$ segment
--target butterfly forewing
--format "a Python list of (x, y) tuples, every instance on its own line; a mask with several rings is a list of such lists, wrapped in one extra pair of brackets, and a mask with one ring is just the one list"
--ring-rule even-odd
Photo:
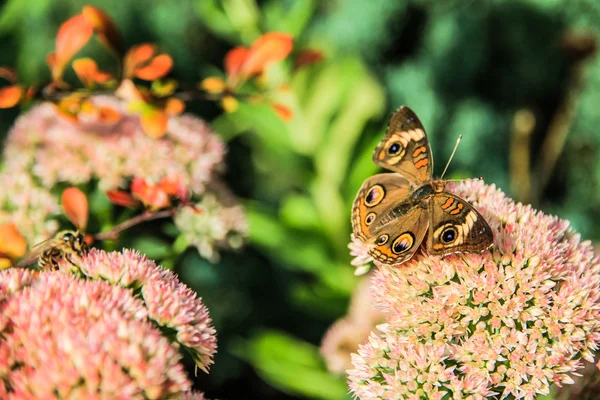
[(353, 231), (356, 236), (363, 241), (367, 241), (367, 238), (372, 237), (375, 228), (393, 222), (393, 208), (409, 199), (410, 195), (413, 190), (409, 181), (405, 178), (396, 174), (387, 173), (376, 175), (366, 180), (359, 191), (353, 205), (352, 220)]
[(379, 166), (398, 173), (417, 183), (423, 183), (432, 179), (433, 161), (430, 145), (424, 127), (414, 112), (407, 107), (402, 106), (391, 116), (385, 137), (375, 150), (373, 156), (374, 163)]

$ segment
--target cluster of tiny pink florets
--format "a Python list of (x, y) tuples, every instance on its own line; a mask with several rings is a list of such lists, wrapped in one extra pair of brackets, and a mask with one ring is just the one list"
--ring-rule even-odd
[(3, 295), (0, 329), (3, 338), (0, 342), (0, 397), (17, 399), (32, 398), (168, 398), (186, 392), (190, 387), (190, 383), (182, 368), (178, 351), (146, 318), (147, 312), (142, 302), (138, 300), (126, 289), (98, 281), (84, 281), (63, 273), (42, 273), (37, 277), (19, 270), (11, 269), (0, 273), (0, 280), (25, 282), (27, 287)]
[(137, 252), (125, 250), (121, 253), (93, 250), (77, 261), (79, 269), (75, 270), (63, 263), (59, 270), (39, 273), (15, 268), (0, 272), (0, 397), (11, 399), (36, 398), (141, 398), (152, 399), (175, 398), (204, 399), (202, 393), (190, 392), (191, 384), (182, 367), (180, 349), (184, 348), (192, 354), (198, 366), (206, 371), (216, 350), (215, 332), (206, 308), (197, 295), (180, 282), (174, 274), (161, 268)]
[(363, 278), (355, 290), (352, 297), (347, 315), (341, 318), (332, 325), (326, 333), (323, 338), (320, 350), (328, 369), (335, 374), (342, 374), (352, 367), (351, 360), (351, 354), (357, 351), (359, 345), (365, 342), (370, 332), (379, 324), (385, 322), (385, 314), (373, 305), (372, 298), (371, 286), (368, 278)]
[(538, 394), (548, 394), (551, 385), (572, 384), (572, 375), (582, 368), (583, 360), (593, 361), (595, 351), (600, 343), (600, 263), (589, 242), (584, 242), (569, 227), (568, 222), (513, 202), (498, 190), (481, 182), (466, 182), (450, 186), (449, 190), (470, 201), (488, 221), (494, 233), (494, 247), (481, 253), (462, 253), (441, 258), (422, 253), (400, 267), (379, 266), (373, 279), (375, 304), (388, 313), (388, 321), (372, 332), (368, 340), (353, 357), (354, 368), (349, 371), (350, 388), (361, 399), (404, 399), (426, 397), (431, 399), (505, 397), (532, 399)]
[(4, 151), (4, 162), (0, 180), (3, 190), (0, 196), (0, 223), (13, 222), (31, 246), (52, 236), (58, 228), (56, 217), (60, 210), (57, 196), (51, 191), (58, 184), (80, 185), (96, 181), (100, 190), (105, 191), (126, 188), (131, 178), (139, 178), (150, 184), (155, 183), (168, 176), (180, 182), (193, 194), (192, 200), (200, 199), (193, 207), (184, 207), (174, 221), (187, 245), (196, 247), (203, 257), (217, 261), (219, 248), (239, 247), (246, 232), (245, 212), (225, 189), (217, 190), (223, 186), (218, 175), (223, 169), (225, 145), (203, 120), (188, 114), (169, 117), (166, 134), (158, 139), (150, 137), (143, 131), (138, 114), (128, 112), (126, 104), (114, 97), (98, 96), (91, 99), (96, 107), (109, 107), (119, 117), (108, 122), (95, 119), (72, 121), (61, 115), (53, 104), (47, 103), (40, 104), (21, 116), (9, 133)]
[[(165, 270), (138, 252), (129, 250), (108, 253), (103, 251), (92, 249), (82, 259), (78, 266), (80, 270), (87, 278), (104, 280), (112, 284), (134, 289), (139, 292), (148, 313), (148, 318), (158, 325), (162, 329), (174, 330), (176, 342), (190, 352), (199, 367), (205, 371), (212, 362), (212, 358), (216, 350), (216, 341), (215, 332), (207, 309), (195, 292), (179, 281), (177, 277), (173, 272)], [(63, 260), (61, 267), (70, 268), (67, 262)]]
[(223, 143), (201, 119), (188, 115), (170, 117), (166, 135), (159, 139), (154, 139), (144, 133), (137, 115), (127, 112), (126, 104), (113, 97), (99, 96), (92, 99), (95, 106), (112, 108), (120, 117), (109, 124), (93, 120), (74, 123), (60, 116), (54, 106), (48, 103), (42, 103), (20, 117), (9, 134), (4, 152), (6, 171), (25, 170), (32, 174), (45, 187), (50, 188), (58, 183), (83, 184), (97, 178), (101, 189), (105, 190), (117, 188), (129, 177), (139, 177), (151, 181), (158, 181), (164, 176), (177, 176), (195, 192), (202, 193), (215, 172), (221, 169), (225, 148)]

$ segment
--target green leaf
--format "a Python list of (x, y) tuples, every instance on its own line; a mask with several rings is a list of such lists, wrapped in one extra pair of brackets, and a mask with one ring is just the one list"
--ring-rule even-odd
[(289, 33), (293, 36), (299, 36), (304, 30), (315, 10), (317, 3), (313, 0), (296, 0), (292, 2), (284, 2), (280, 0), (277, 0), (268, 2), (263, 8), (263, 18), (266, 31), (276, 31)]
[(237, 44), (239, 37), (235, 28), (222, 8), (219, 1), (215, 0), (197, 0), (195, 3), (196, 7), (196, 11), (204, 24), (211, 30), (218, 35), (227, 39)]
[(112, 210), (114, 206), (108, 199), (105, 192), (96, 188), (96, 190), (92, 191), (88, 196), (89, 203), (91, 212), (95, 218), (99, 220), (102, 225), (109, 223), (111, 219)]
[(190, 245), (184, 235), (179, 235), (173, 243), (172, 245), (172, 249), (175, 254), (183, 254), (185, 251)]
[(23, 20), (28, 17), (31, 17), (32, 14), (36, 16), (46, 16), (48, 13), (48, 9), (52, 2), (51, 0), (32, 0), (28, 1), (14, 0), (9, 0), (2, 8), (0, 16), (0, 33), (3, 34), (19, 29), (20, 26), (23, 26)]
[(148, 258), (155, 260), (159, 260), (166, 257), (170, 252), (170, 245), (167, 243), (155, 237), (151, 236), (138, 236), (133, 241), (133, 247), (138, 250), (142, 253), (148, 256)]
[(322, 274), (330, 268), (333, 262), (328, 256), (329, 252), (323, 240), (311, 232), (305, 233), (295, 230), (285, 228), (276, 217), (263, 210), (256, 208), (247, 207), (247, 213), (250, 229), (249, 241), (255, 245), (268, 251), (272, 257), (283, 261), (283, 266), (294, 269), (298, 269), (312, 273), (318, 276)]
[(256, 334), (248, 340), (241, 339), (234, 344), (232, 352), (252, 365), (263, 379), (272, 385), (287, 393), (305, 396), (309, 398), (333, 400), (340, 399), (350, 399), (345, 379), (332, 376), (326, 370), (319, 354), (319, 349), (315, 346), (282, 332), (274, 331), (266, 331)]
[(320, 230), (321, 226), (319, 216), (311, 199), (307, 196), (296, 194), (291, 194), (282, 200), (282, 203), (279, 211), (282, 222), (291, 227), (309, 230)]

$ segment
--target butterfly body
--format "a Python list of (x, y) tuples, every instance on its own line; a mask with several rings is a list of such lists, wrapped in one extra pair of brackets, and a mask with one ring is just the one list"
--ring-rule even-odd
[(394, 172), (375, 175), (364, 182), (354, 202), (352, 222), (354, 235), (369, 247), (369, 254), (380, 263), (388, 265), (398, 265), (410, 259), (427, 236), (427, 247), (430, 254), (439, 255), (469, 251), (482, 251), (493, 243), (493, 235), (486, 221), (472, 205), (455, 195), (445, 191), (446, 181), (432, 179), (433, 163), (430, 146), (423, 126), (413, 111), (406, 107), (402, 107), (391, 118), (385, 139), (375, 149), (373, 159), (376, 164)]

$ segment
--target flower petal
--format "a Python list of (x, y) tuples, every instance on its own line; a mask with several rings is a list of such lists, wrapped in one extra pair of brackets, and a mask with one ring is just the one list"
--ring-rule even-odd
[(92, 26), (86, 20), (83, 15), (79, 14), (71, 18), (61, 25), (56, 37), (55, 52), (55, 63), (52, 72), (53, 80), (57, 82), (61, 80), (66, 65), (76, 53), (84, 47), (90, 39), (93, 33)]
[(276, 32), (271, 32), (261, 36), (255, 41), (250, 49), (250, 53), (242, 66), (240, 73), (245, 78), (262, 73), (270, 64), (281, 61), (289, 55), (293, 47), (293, 39), (289, 34)]
[(160, 54), (152, 59), (152, 61), (147, 65), (136, 70), (135, 72), (135, 76), (140, 79), (151, 81), (162, 77), (169, 73), (173, 65), (173, 60), (169, 55), (165, 54)]
[(134, 178), (131, 184), (131, 192), (133, 196), (141, 201), (144, 205), (149, 206), (154, 209), (157, 209), (169, 207), (171, 204), (170, 200), (166, 192), (156, 185), (150, 185), (142, 178)]
[(293, 111), (289, 107), (284, 105), (280, 103), (272, 103), (271, 106), (275, 112), (281, 119), (285, 121), (289, 121), (293, 119)]
[(85, 86), (91, 86), (96, 83), (105, 83), (109, 81), (112, 77), (112, 75), (108, 73), (99, 71), (96, 62), (90, 58), (79, 58), (73, 62), (72, 66), (74, 70), (78, 77)]
[(16, 85), (14, 86), (5, 87), (0, 89), (0, 108), (11, 108), (18, 104), (21, 98), (23, 93), (23, 87)]
[(226, 88), (226, 83), (221, 78), (217, 77), (210, 77), (205, 79), (200, 83), (200, 87), (207, 92), (211, 93), (216, 94), (222, 93)]
[(165, 135), (167, 129), (168, 119), (168, 115), (164, 112), (155, 108), (145, 111), (141, 116), (141, 124), (142, 128), (147, 135), (153, 138), (159, 138)]
[(227, 76), (232, 80), (236, 81), (243, 65), (246, 61), (250, 53), (250, 49), (243, 47), (236, 47), (228, 52), (225, 57), (224, 61), (224, 65)]
[(117, 96), (125, 100), (132, 101), (144, 101), (144, 97), (137, 86), (133, 82), (132, 80), (128, 79), (124, 79), (116, 90), (115, 93)]
[(88, 24), (93, 27), (94, 30), (98, 36), (100, 41), (109, 48), (115, 50), (121, 54), (123, 50), (123, 43), (122, 38), (115, 24), (105, 12), (95, 7), (87, 5), (83, 7), (82, 14)]
[(131, 194), (124, 191), (116, 190), (110, 190), (105, 193), (110, 202), (120, 206), (133, 208), (138, 207), (139, 203)]
[(185, 104), (181, 99), (175, 98), (170, 98), (166, 100), (166, 101), (164, 109), (165, 113), (171, 116), (175, 116), (181, 114), (185, 109)]
[(22, 256), (27, 252), (27, 244), (23, 236), (19, 232), (16, 226), (12, 223), (5, 223), (0, 225), (0, 254), (4, 255), (13, 260)]
[(221, 101), (222, 108), (227, 112), (230, 113), (237, 111), (239, 107), (239, 103), (237, 99), (235, 97), (231, 96), (225, 96)]
[(62, 208), (67, 218), (80, 230), (86, 230), (88, 220), (89, 208), (87, 196), (79, 189), (75, 187), (71, 187), (64, 190), (61, 197)]
[(150, 60), (155, 52), (155, 46), (147, 43), (138, 45), (131, 48), (127, 53), (125, 57), (124, 64), (124, 74), (125, 78), (129, 78), (133, 77), (136, 69), (140, 66), (150, 61)]

